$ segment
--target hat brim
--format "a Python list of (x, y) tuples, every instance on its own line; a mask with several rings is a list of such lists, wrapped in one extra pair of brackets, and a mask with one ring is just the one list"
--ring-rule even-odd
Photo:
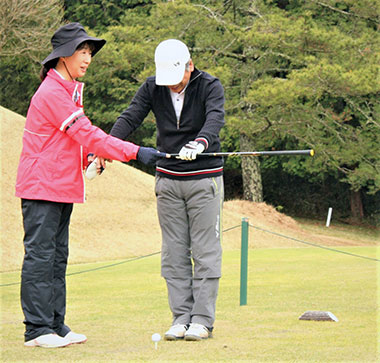
[(171, 86), (179, 84), (182, 81), (185, 74), (185, 69), (186, 65), (184, 64), (181, 66), (157, 65), (156, 63), (156, 85), (165, 86)]
[(74, 54), (75, 51), (80, 44), (84, 42), (89, 41), (93, 42), (95, 48), (92, 53), (92, 57), (103, 47), (107, 40), (86, 36), (88, 37), (81, 37), (70, 41), (53, 50), (41, 63), (44, 65), (49, 62), (60, 57), (68, 57)]

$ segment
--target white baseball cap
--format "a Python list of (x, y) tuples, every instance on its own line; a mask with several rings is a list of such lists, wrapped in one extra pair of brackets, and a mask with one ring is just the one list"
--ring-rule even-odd
[(181, 41), (174, 39), (169, 39), (161, 42), (157, 47), (155, 51), (156, 79), (156, 84), (168, 86), (177, 84), (181, 82), (185, 73), (185, 67), (190, 59), (190, 54), (186, 45)]

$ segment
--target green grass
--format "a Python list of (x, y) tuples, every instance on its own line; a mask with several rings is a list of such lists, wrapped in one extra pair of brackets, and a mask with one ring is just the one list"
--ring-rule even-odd
[(358, 245), (363, 243), (365, 245), (379, 245), (380, 241), (380, 237), (379, 228), (367, 226), (353, 225), (345, 224), (337, 221), (333, 221), (329, 227), (325, 227), (326, 221), (318, 220), (314, 220), (303, 218), (294, 218), (304, 230), (313, 233), (322, 234), (326, 236), (344, 238), (348, 240), (355, 241)]
[[(159, 255), (103, 269), (67, 277), (68, 289), (68, 300), (67, 323), (73, 330), (88, 335), (88, 342), (83, 345), (75, 345), (62, 349), (24, 348), (23, 343), (23, 318), (19, 300), (19, 285), (2, 287), (2, 361), (67, 361), (74, 362), (169, 361), (182, 362), (186, 361), (227, 362), (249, 361), (254, 362), (372, 362), (380, 360), (377, 350), (377, 262), (314, 248), (291, 248), (287, 249), (253, 249), (249, 251), (248, 304), (239, 307), (240, 265), (240, 251), (225, 251), (223, 258), (223, 276), (221, 280), (217, 308), (217, 314), (213, 339), (200, 342), (160, 342), (156, 351), (150, 337), (158, 331), (162, 336), (172, 322), (168, 306), (165, 281), (160, 277)], [(299, 321), (299, 316), (307, 310), (331, 311), (340, 322)], [(376, 247), (341, 248), (347, 252), (376, 257)], [(106, 265), (102, 263), (69, 266), (68, 274)], [(2, 284), (19, 281), (19, 273), (2, 273)]]

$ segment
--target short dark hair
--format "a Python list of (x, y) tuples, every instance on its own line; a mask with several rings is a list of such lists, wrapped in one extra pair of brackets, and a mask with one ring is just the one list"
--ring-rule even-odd
[(90, 41), (85, 41), (81, 43), (77, 46), (76, 50), (80, 50), (87, 47), (93, 52), (96, 48), (94, 42)]

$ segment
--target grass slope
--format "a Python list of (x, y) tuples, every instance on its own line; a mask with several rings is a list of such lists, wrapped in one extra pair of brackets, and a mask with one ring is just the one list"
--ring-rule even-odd
[[(84, 204), (76, 204), (72, 216), (70, 246), (70, 264), (118, 259), (149, 254), (160, 250), (160, 233), (156, 211), (154, 188), (154, 177), (121, 163), (116, 162), (109, 164), (103, 175), (87, 182), (86, 195), (88, 201)], [(25, 118), (0, 106), (1, 148), (1, 243), (2, 261), (0, 271), (19, 270), (22, 264), (23, 252), (23, 233), (20, 200), (13, 195), (19, 156), (22, 146), (22, 135)], [(322, 234), (319, 227), (307, 229), (289, 217), (278, 212), (272, 207), (263, 203), (253, 203), (245, 201), (227, 201), (224, 206), (223, 230), (240, 225), (242, 217), (248, 217), (251, 225), (290, 236), (332, 246), (369, 245), (376, 245), (375, 231), (360, 231), (354, 234), (344, 234), (344, 230), (333, 226)], [(257, 229), (250, 232), (249, 247), (299, 247), (303, 245)], [(223, 233), (223, 247), (225, 251), (240, 248), (240, 227)]]

